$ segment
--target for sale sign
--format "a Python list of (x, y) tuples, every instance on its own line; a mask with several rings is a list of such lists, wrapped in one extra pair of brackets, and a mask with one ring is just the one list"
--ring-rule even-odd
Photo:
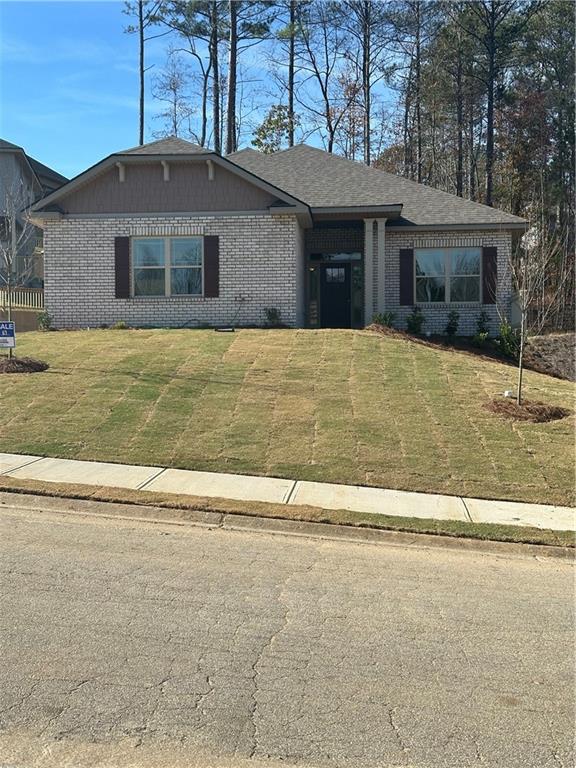
[(15, 339), (15, 322), (8, 322), (0, 321), (0, 348), (15, 348), (16, 344)]

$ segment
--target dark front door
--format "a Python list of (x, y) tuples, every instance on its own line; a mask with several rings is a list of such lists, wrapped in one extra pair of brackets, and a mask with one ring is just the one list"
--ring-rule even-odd
[(349, 263), (340, 265), (323, 265), (321, 269), (321, 326), (329, 328), (351, 328), (351, 267)]

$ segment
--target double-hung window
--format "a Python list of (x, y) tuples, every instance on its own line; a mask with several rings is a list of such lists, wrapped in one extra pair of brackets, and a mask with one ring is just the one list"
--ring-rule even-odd
[(425, 248), (415, 249), (415, 303), (479, 303), (481, 294), (481, 248), (469, 247), (460, 248)]
[(203, 237), (151, 237), (149, 238), (132, 238), (133, 296), (176, 296), (180, 295), (199, 296), (203, 295)]

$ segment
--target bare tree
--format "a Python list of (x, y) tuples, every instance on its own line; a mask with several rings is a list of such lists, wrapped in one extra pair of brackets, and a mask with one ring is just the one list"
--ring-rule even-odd
[[(14, 288), (33, 270), (34, 248), (36, 236), (36, 229), (26, 214), (22, 212), (23, 207), (31, 202), (28, 191), (21, 180), (4, 188), (1, 202), (0, 215), (0, 284), (5, 289), (1, 292), (5, 295), (7, 316), (8, 321), (12, 321), (13, 295)], [(9, 349), (9, 356), (12, 357), (12, 349)]]
[(570, 287), (570, 274), (568, 270), (562, 269), (558, 271), (558, 264), (563, 262), (567, 249), (568, 231), (560, 232), (548, 227), (536, 226), (529, 229), (518, 248), (513, 251), (510, 261), (510, 266), (520, 317), (518, 360), (517, 404), (522, 405), (522, 393), (525, 345), (529, 335), (541, 333), (558, 306), (566, 298), (566, 289)]
[(152, 94), (155, 99), (165, 105), (165, 109), (155, 117), (164, 121), (164, 127), (159, 131), (155, 132), (154, 136), (179, 136), (182, 132), (182, 125), (186, 128), (187, 135), (191, 134), (190, 121), (194, 111), (188, 100), (188, 95), (191, 78), (191, 74), (175, 52), (171, 51), (169, 55), (166, 69), (153, 80)]
[[(318, 0), (314, 5), (297, 8), (298, 41), (299, 45), (298, 57), (303, 78), (296, 99), (313, 118), (322, 120), (322, 125), (314, 128), (326, 131), (326, 147), (329, 153), (333, 153), (338, 128), (355, 96), (353, 92), (347, 98), (343, 93), (339, 79), (345, 59), (344, 34), (339, 16), (341, 12), (338, 6), (324, 0)], [(306, 85), (312, 85), (313, 93), (305, 92)]]

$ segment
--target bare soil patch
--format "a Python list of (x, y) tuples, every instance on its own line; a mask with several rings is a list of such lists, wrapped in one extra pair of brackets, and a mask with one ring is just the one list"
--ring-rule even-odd
[(519, 406), (513, 398), (499, 398), (493, 400), (486, 405), (486, 408), (492, 412), (511, 419), (521, 421), (528, 421), (536, 423), (540, 423), (552, 421), (564, 418), (572, 412), (565, 408), (558, 406), (551, 405), (538, 401), (531, 401), (525, 400)]
[(49, 367), (48, 363), (31, 357), (12, 357), (4, 356), (0, 358), (0, 374), (4, 373), (8, 374), (21, 373), (31, 373), (44, 371)]

